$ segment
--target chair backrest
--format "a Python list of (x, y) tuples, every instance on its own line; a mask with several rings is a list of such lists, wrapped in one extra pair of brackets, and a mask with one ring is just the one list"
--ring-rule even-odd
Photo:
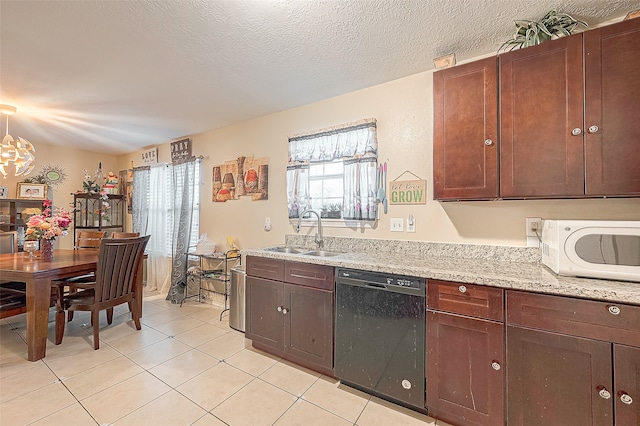
[(8, 232), (0, 232), (0, 254), (5, 253), (16, 253), (18, 250), (18, 235), (16, 231), (12, 231)]
[(141, 237), (117, 239), (108, 238), (101, 239), (99, 255), (96, 270), (95, 303), (106, 303), (123, 299), (132, 294), (139, 265), (143, 257), (144, 250), (151, 235)]
[(140, 233), (138, 232), (113, 232), (110, 236), (110, 238), (130, 238), (139, 237)]
[(96, 249), (100, 247), (100, 242), (106, 236), (106, 231), (78, 231), (76, 238), (76, 243), (74, 248), (91, 248)]

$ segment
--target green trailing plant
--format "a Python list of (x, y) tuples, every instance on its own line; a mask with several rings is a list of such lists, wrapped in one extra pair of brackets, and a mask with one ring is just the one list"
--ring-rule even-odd
[(537, 21), (525, 20), (515, 20), (516, 31), (512, 39), (508, 40), (502, 44), (498, 51), (510, 51), (518, 48), (522, 48), (537, 45), (552, 39), (570, 35), (580, 26), (587, 28), (588, 24), (584, 21), (578, 20), (565, 13), (559, 13), (554, 10), (550, 10), (544, 17)]

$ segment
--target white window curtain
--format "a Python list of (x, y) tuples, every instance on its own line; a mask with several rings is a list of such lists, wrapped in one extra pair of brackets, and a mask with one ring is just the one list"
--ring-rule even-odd
[(289, 218), (297, 218), (300, 213), (311, 206), (309, 186), (309, 164), (315, 162), (326, 162), (342, 158), (344, 165), (343, 217), (348, 220), (375, 220), (377, 213), (377, 203), (375, 197), (377, 190), (376, 174), (377, 160), (377, 128), (375, 119), (369, 119), (358, 122), (305, 134), (289, 137), (289, 161), (287, 169), (287, 193)]
[[(169, 294), (172, 287), (172, 278), (175, 274), (176, 287), (171, 300), (179, 303), (181, 273), (172, 273), (177, 253), (179, 262), (178, 269), (183, 267), (185, 248), (197, 240), (199, 229), (199, 193), (201, 184), (199, 160), (176, 165), (166, 164), (150, 167), (142, 167), (134, 169), (133, 188), (133, 231), (145, 235), (152, 235), (145, 251), (148, 255), (147, 266), (147, 288)], [(188, 220), (181, 220), (186, 216)]]

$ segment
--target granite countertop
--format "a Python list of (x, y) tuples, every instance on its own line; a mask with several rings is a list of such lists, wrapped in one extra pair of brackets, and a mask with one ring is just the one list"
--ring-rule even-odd
[[(430, 254), (416, 254), (381, 252), (373, 250), (363, 251), (352, 251), (332, 257), (322, 257), (299, 254), (288, 254), (262, 249), (247, 249), (241, 251), (245, 255), (256, 256), (372, 271), (475, 284), (511, 289), (592, 299), (614, 302), (640, 305), (640, 283), (620, 281), (559, 276), (541, 264), (527, 259), (512, 261), (497, 260), (489, 256), (472, 258)], [(307, 245), (305, 250), (313, 250)]]

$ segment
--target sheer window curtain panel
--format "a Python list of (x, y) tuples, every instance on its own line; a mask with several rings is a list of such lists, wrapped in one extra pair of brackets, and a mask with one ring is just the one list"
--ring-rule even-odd
[(311, 206), (309, 183), (309, 164), (316, 162), (327, 162), (340, 159), (344, 162), (343, 183), (343, 217), (348, 220), (375, 220), (377, 215), (377, 202), (375, 202), (375, 193), (377, 189), (376, 175), (377, 155), (377, 125), (375, 119), (368, 119), (357, 122), (289, 137), (289, 160), (287, 170), (287, 197), (289, 218), (297, 218), (300, 212)]

